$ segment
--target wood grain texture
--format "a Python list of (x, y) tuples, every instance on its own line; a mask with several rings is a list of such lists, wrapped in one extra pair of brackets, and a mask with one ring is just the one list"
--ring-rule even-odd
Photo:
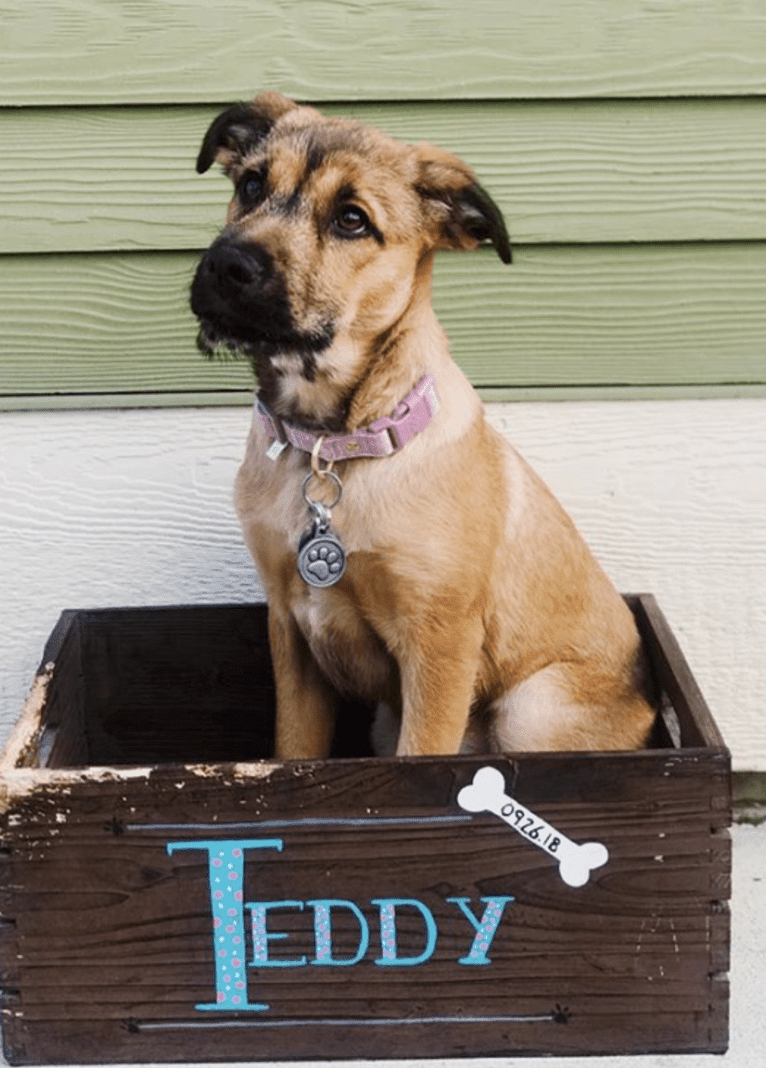
[[(574, 901), (536, 851), (508, 839), (509, 829), (478, 820), (475, 828), (394, 827), (291, 829), (291, 792), (303, 791), (298, 818), (353, 818), (363, 810), (392, 819), (443, 812), (451, 800), (438, 781), (438, 769), (406, 768), (409, 784), (392, 810), (385, 797), (396, 781), (370, 765), (323, 775), (307, 768), (259, 783), (240, 776), (153, 775), (154, 781), (81, 791), (71, 786), (63, 807), (50, 790), (14, 812), (18, 831), (7, 838), (16, 892), (10, 901), (24, 974), (20, 1006), (6, 1017), (6, 1046), (12, 1063), (203, 1059), (280, 1060), (295, 1057), (454, 1055), (525, 1052), (597, 1052), (722, 1049), (726, 1042), (726, 996), (711, 998), (710, 958), (726, 935), (727, 917), (709, 898), (712, 872), (702, 802), (695, 816), (683, 796), (695, 790), (694, 778), (681, 779), (675, 795), (656, 798), (652, 815), (629, 799), (629, 771), (620, 798), (571, 806), (564, 795), (542, 808), (577, 840), (598, 833), (612, 851), (611, 878), (600, 878)], [(441, 937), (428, 974), (407, 979), (366, 959), (352, 971), (315, 968), (303, 973), (261, 969), (251, 985), (273, 1007), (267, 1017), (239, 1016), (239, 1028), (216, 1026), (216, 1017), (195, 1018), (193, 1005), (210, 997), (212, 969), (204, 855), (165, 856), (167, 837), (200, 836), (182, 825), (215, 817), (223, 836), (233, 816), (275, 809), (281, 814), (285, 861), (247, 864), (246, 900), (333, 898), (358, 902), (372, 928), (376, 893), (422, 900), (438, 919)], [(443, 899), (453, 891), (474, 897), (514, 891), (513, 917), (493, 942), (492, 967), (462, 970), (454, 959), (465, 950), (461, 920)], [(311, 956), (311, 936), (295, 913), (272, 918), (288, 933), (290, 951)], [(179, 822), (174, 832), (142, 828), (109, 837), (105, 827), (131, 809), (145, 822)], [(399, 931), (398, 948), (410, 956), (423, 945), (416, 917)], [(335, 935), (339, 955), (354, 952), (354, 930), (340, 925)], [(38, 815), (44, 802), (59, 834), (47, 840)], [(687, 816), (679, 833), (659, 838), (680, 810)], [(567, 1008), (568, 1026), (557, 1026), (550, 1016), (558, 1004)], [(247, 828), (255, 836), (276, 833), (253, 820)], [(708, 789), (704, 769), (698, 766), (697, 798)], [(446, 772), (456, 784), (465, 781), (467, 768)], [(407, 1025), (407, 1020), (435, 1017), (436, 1022)], [(603, 787), (610, 772), (597, 769)], [(340, 1021), (318, 1028), (321, 1019)]]
[(4, 30), (0, 58), (0, 104), (188, 102), (233, 100), (251, 91), (254, 70), (262, 83), (310, 99), (519, 98), (763, 93), (766, 83), (766, 19), (752, 3), (733, 7), (727, 0), (650, 4), (637, 0), (563, 0), (542, 6), (537, 0), (517, 0), (511, 9), (504, 0), (480, 0), (469, 6), (443, 0), (395, 0), (358, 5), (342, 0), (261, 0), (256, 6), (247, 0), (137, 0), (129, 5), (47, 0), (33, 6), (14, 0), (4, 0), (0, 10)]
[[(725, 240), (766, 238), (766, 209), (762, 195), (766, 106), (761, 100), (740, 100), (398, 103), (329, 105), (324, 111), (367, 121), (406, 141), (430, 140), (468, 159), (503, 210), (513, 237), (518, 243)], [(0, 115), (4, 147), (0, 192), (0, 250), (9, 253), (151, 249), (183, 250), (205, 247), (219, 228), (232, 187), (215, 169), (201, 178), (193, 168), (203, 133), (218, 109), (181, 107), (176, 108), (9, 109)]]
[[(763, 339), (766, 334), (766, 246), (754, 243), (685, 246), (535, 247), (518, 249), (513, 267), (505, 268), (492, 253), (442, 255), (436, 270), (434, 306), (451, 339), (453, 354), (474, 383), (482, 387), (558, 387), (747, 385), (766, 381)], [(190, 254), (137, 254), (0, 258), (0, 317), (5, 325), (0, 340), (0, 394), (13, 397), (64, 393), (97, 397), (98, 393), (164, 395), (251, 389), (250, 373), (241, 362), (207, 362), (196, 353), (196, 329), (186, 300), (196, 258)]]
[[(88, 740), (91, 768), (2, 768), (0, 829), (9, 879), (0, 893), (0, 908), (15, 924), (15, 943), (6, 957), (7, 977), (17, 985), (21, 1001), (5, 1010), (5, 1043), (11, 1062), (163, 1059), (173, 1049), (194, 1061), (216, 1055), (268, 1059), (313, 1056), (427, 1055), (720, 1050), (726, 1046), (728, 938), (730, 792), (726, 749), (694, 744), (705, 732), (705, 704), (678, 676), (679, 715), (687, 721), (693, 746), (618, 754), (533, 754), (493, 759), (513, 796), (576, 842), (597, 839), (607, 845), (609, 859), (576, 891), (561, 880), (556, 859), (488, 815), (467, 816), (455, 799), (485, 760), (459, 758), (242, 763), (242, 729), (222, 711), (240, 712), (247, 677), (270, 676), (265, 605), (70, 612), (63, 640), (47, 647), (44, 659), (57, 663), (71, 631), (79, 634), (81, 686), (68, 664), (47, 669), (61, 696), (42, 722), (63, 729), (70, 713)], [(242, 901), (293, 902), (272, 920), (290, 941), (246, 952), (284, 965), (243, 967), (243, 997), (268, 1003), (260, 1015), (200, 1014), (194, 1004), (210, 1001), (214, 977), (209, 865), (199, 843), (212, 839), (242, 841)], [(115, 726), (115, 701), (139, 714), (156, 706), (155, 739), (162, 736), (163, 710), (208, 704), (208, 739), (218, 753), (225, 738), (237, 763), (185, 765), (189, 742), (179, 737), (158, 765), (154, 739), (144, 749)], [(316, 899), (355, 903), (371, 936), (352, 968), (311, 967), (318, 945), (310, 909)], [(510, 914), (496, 932), (484, 967), (465, 967), (465, 955), (476, 933), (450, 899), (457, 895), (473, 900), (503, 894)], [(642, 622), (664, 652), (663, 671), (674, 677), (683, 662), (650, 598)], [(264, 745), (274, 720), (273, 693), (252, 684), (248, 712)], [(332, 955), (349, 961), (359, 947), (359, 923), (341, 915), (332, 924)], [(380, 896), (404, 905), (393, 943), (377, 915)], [(424, 940), (422, 915), (411, 902), (421, 903), (433, 920), (431, 950), (417, 967)], [(140, 766), (105, 768), (104, 734), (120, 766), (130, 757)], [(262, 852), (242, 840), (280, 839), (280, 851)], [(387, 952), (414, 965), (380, 966)], [(249, 665), (231, 673), (250, 647)]]
[[(196, 353), (196, 328), (188, 304), (188, 291), (195, 264), (194, 256), (168, 254), (155, 257), (141, 254), (133, 256), (0, 257), (0, 301), (7, 328), (2, 345), (5, 351), (0, 359), (11, 391), (54, 392), (83, 393), (107, 391), (132, 392), (252, 388), (252, 378), (243, 363), (209, 362)], [(35, 321), (34, 333), (28, 328)]]

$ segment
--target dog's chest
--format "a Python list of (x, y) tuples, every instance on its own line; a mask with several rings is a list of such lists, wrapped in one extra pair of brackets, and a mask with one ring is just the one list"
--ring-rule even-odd
[(333, 685), (340, 691), (353, 694), (371, 702), (377, 702), (388, 697), (396, 680), (396, 665), (379, 638), (350, 600), (337, 592), (328, 595), (327, 591), (312, 591), (293, 605), (294, 618), (316, 662)]

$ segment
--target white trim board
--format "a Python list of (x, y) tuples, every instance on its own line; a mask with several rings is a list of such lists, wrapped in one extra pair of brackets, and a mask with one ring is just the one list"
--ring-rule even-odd
[[(737, 770), (766, 770), (766, 657), (766, 399), (489, 404), (490, 417), (550, 483), (621, 590), (654, 593), (674, 630), (733, 753)], [(47, 638), (62, 608), (149, 604), (248, 601), (260, 594), (230, 503), (230, 487), (244, 444), (250, 413), (244, 408), (12, 412), (0, 416), (0, 732), (5, 736), (16, 717)]]

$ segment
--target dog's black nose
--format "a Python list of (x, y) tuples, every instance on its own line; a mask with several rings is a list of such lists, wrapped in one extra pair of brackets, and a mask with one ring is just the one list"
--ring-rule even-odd
[(199, 280), (212, 285), (222, 294), (242, 296), (261, 288), (272, 272), (271, 257), (266, 251), (258, 246), (247, 247), (227, 242), (222, 242), (213, 245), (204, 256), (199, 268)]

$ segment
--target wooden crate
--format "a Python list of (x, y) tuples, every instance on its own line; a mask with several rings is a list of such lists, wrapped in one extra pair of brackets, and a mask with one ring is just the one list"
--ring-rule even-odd
[[(0, 767), (3, 1029), (6, 1058), (13, 1064), (207, 1060), (253, 1060), (724, 1051), (727, 1045), (730, 854), (730, 759), (725, 746), (654, 598), (630, 598), (651, 659), (660, 710), (654, 747), (641, 752), (532, 754), (502, 758), (348, 759), (365, 751), (366, 709), (345, 708), (347, 745), (332, 761), (279, 763), (268, 760), (274, 719), (264, 605), (64, 612)], [(461, 790), (489, 766), (509, 799), (493, 803), (500, 814), (466, 811)], [(590, 840), (604, 844), (609, 857), (580, 885), (567, 885), (563, 859)]]

